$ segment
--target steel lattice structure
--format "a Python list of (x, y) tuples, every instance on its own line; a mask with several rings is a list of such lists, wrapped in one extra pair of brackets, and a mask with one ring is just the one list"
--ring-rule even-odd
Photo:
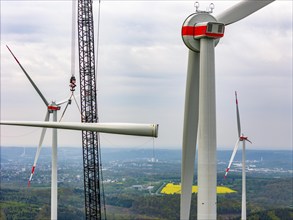
[[(94, 42), (94, 30), (93, 19), (92, 0), (78, 0), (78, 34), (79, 56), (80, 86), (81, 110), (81, 122), (91, 122), (93, 123), (98, 122), (97, 101), (96, 88), (95, 65)], [(85, 207), (85, 211), (86, 219), (101, 219), (100, 173), (99, 152), (99, 136), (97, 132), (83, 131), (82, 134), (83, 154), (84, 172)]]

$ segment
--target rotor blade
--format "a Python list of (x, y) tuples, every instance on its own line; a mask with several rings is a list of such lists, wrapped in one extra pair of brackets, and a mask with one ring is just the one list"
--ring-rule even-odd
[[(42, 145), (45, 135), (47, 128), (43, 128), (42, 131), (38, 146), (34, 161), (30, 177), (28, 182), (28, 186), (30, 186), (30, 183), (34, 174), (35, 169), (40, 153)], [(44, 121), (46, 122), (49, 121), (50, 115), (49, 111), (48, 110)]]
[(246, 140), (252, 144), (252, 142), (248, 139), (246, 139)]
[(241, 130), (240, 117), (238, 105), (237, 92), (235, 91), (236, 104), (236, 108), (237, 120), (238, 136), (239, 138), (241, 135)]
[(63, 129), (74, 130), (93, 131), (103, 133), (119, 134), (126, 135), (142, 136), (157, 137), (158, 135), (158, 124), (146, 124), (124, 123), (91, 123), (69, 122), (49, 122), (29, 121), (1, 121), (0, 124), (5, 125), (29, 126), (34, 127), (41, 127), (52, 128)]
[(182, 156), (181, 175), (181, 180), (180, 219), (189, 219), (191, 203), (192, 187), (194, 175), (194, 165), (195, 159), (197, 138), (198, 122), (199, 91), (199, 53), (196, 53), (190, 50), (189, 52), (188, 65), (185, 101), (184, 123), (183, 136)]
[(216, 17), (217, 21), (226, 24), (224, 25), (228, 25), (238, 21), (246, 17), (260, 9), (273, 2), (275, 0), (245, 0), (228, 9), (223, 12), (217, 16)]
[(231, 156), (231, 160), (230, 158), (229, 164), (226, 170), (225, 176), (224, 177), (226, 178), (231, 166), (237, 151), (239, 145), (240, 139), (238, 139), (233, 150), (233, 152)]
[(6, 46), (16, 61), (19, 65), (20, 67), (23, 71), (32, 85), (35, 89), (36, 91), (39, 95), (43, 101), (46, 105), (47, 107), (49, 104), (49, 103), (45, 98), (41, 92), (33, 81), (29, 75), (20, 63), (16, 57), (7, 45)]
[(237, 92), (235, 91), (236, 106), (236, 110), (237, 120), (238, 136), (239, 138), (241, 134), (241, 129), (240, 118), (238, 105)]

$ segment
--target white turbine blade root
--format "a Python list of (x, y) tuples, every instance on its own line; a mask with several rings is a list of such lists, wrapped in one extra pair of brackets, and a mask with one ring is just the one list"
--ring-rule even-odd
[(260, 9), (273, 2), (275, 0), (245, 0), (237, 4), (226, 10), (217, 16), (216, 17), (217, 21), (226, 25), (228, 25), (238, 21), (246, 17)]
[(241, 128), (240, 117), (238, 104), (237, 93), (235, 90), (236, 105), (237, 122), (238, 134), (239, 139), (241, 135)]
[(11, 54), (14, 58), (18, 64), (25, 74), (32, 85), (41, 98), (47, 107), (49, 104), (49, 103), (45, 98), (39, 89), (29, 75), (20, 63), (16, 57), (7, 45), (6, 46), (10, 52)]
[[(34, 174), (36, 165), (39, 157), (42, 145), (45, 135), (47, 128), (43, 128), (41, 134), (37, 150), (34, 161), (30, 177), (28, 183), (28, 188), (30, 185), (31, 181)], [(48, 110), (44, 121), (46, 122), (49, 121), (50, 116), (50, 112), (49, 114)]]
[(76, 130), (91, 131), (103, 133), (119, 134), (126, 135), (143, 136), (154, 137), (158, 137), (158, 124), (146, 124), (124, 123), (96, 123), (64, 122), (49, 122), (29, 121), (1, 121), (0, 124), (5, 125), (28, 126), (35, 127), (39, 127), (54, 128), (61, 129)]
[(229, 164), (226, 170), (225, 176), (224, 177), (226, 178), (231, 166), (237, 151), (239, 145), (240, 139), (238, 139), (233, 150), (233, 152), (231, 156), (231, 160), (230, 158)]

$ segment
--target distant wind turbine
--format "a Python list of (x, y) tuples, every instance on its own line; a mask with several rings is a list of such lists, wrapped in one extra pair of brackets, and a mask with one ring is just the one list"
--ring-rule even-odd
[[(46, 128), (53, 128), (52, 143), (52, 163), (51, 186), (51, 220), (57, 220), (57, 210), (58, 204), (57, 199), (58, 195), (57, 176), (57, 129), (81, 130), (84, 131), (92, 131), (104, 133), (120, 134), (129, 135), (144, 136), (157, 137), (158, 133), (158, 124), (142, 124), (120, 123), (79, 123), (61, 122), (57, 122), (57, 111), (61, 109), (60, 105), (70, 101), (70, 100), (65, 101), (57, 103), (53, 101), (49, 103), (34, 82), (13, 53), (7, 45), (8, 49), (37, 92), (45, 104), (47, 108), (47, 113), (44, 122), (24, 121), (1, 121), (0, 124), (3, 125), (31, 126), (34, 127), (43, 127), (34, 162), (29, 180), (27, 185), (30, 185), (40, 153), (40, 152), (46, 131)], [(50, 114), (53, 114), (53, 122), (49, 122)]]
[(229, 164), (226, 170), (225, 177), (226, 178), (231, 166), (235, 156), (240, 142), (242, 141), (243, 145), (242, 154), (242, 203), (241, 220), (246, 220), (246, 171), (246, 158), (245, 145), (245, 141), (252, 143), (248, 138), (242, 134), (241, 133), (241, 128), (239, 110), (238, 105), (237, 92), (235, 92), (236, 104), (237, 124), (238, 132), (238, 136), (231, 158), (229, 162)]
[(196, 13), (190, 15), (183, 24), (182, 31), (182, 37), (185, 44), (189, 49), (186, 89), (183, 134), (183, 142), (181, 176), (181, 186), (180, 219), (184, 220), (189, 219), (190, 211), (195, 156), (197, 140), (198, 138), (198, 178), (197, 213), (198, 219), (211, 220), (217, 218), (217, 203), (216, 188), (217, 184), (216, 167), (216, 102), (215, 79), (215, 59), (214, 48), (224, 34), (225, 26), (236, 22), (244, 18), (271, 3), (274, 0), (264, 0), (260, 1), (244, 0), (214, 18), (211, 14), (214, 8), (212, 3), (208, 12), (198, 10), (200, 4), (196, 3)]
[(26, 154), (26, 148), (24, 146), (24, 149), (22, 150), (24, 150), (22, 154), (21, 153), (21, 157), (24, 157)]

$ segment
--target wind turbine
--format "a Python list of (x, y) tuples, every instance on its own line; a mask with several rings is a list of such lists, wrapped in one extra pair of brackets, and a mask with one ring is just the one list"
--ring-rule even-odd
[[(158, 133), (158, 124), (144, 124), (122, 123), (81, 123), (57, 122), (57, 111), (61, 109), (60, 105), (70, 101), (70, 100), (65, 101), (58, 103), (54, 101), (49, 103), (23, 67), (8, 46), (6, 46), (37, 92), (45, 104), (47, 108), (46, 118), (44, 122), (23, 121), (1, 121), (0, 124), (3, 125), (31, 126), (34, 127), (43, 127), (35, 158), (30, 177), (28, 182), (28, 186), (29, 186), (33, 176), (38, 158), (39, 158), (41, 148), (44, 138), (46, 132), (46, 128), (53, 128), (52, 143), (52, 163), (51, 186), (51, 219), (56, 220), (57, 218), (58, 197), (57, 174), (57, 129), (81, 130), (84, 131), (92, 131), (104, 133), (120, 134), (129, 135), (144, 136), (157, 137)], [(53, 114), (53, 122), (49, 122), (50, 114)]]
[(248, 138), (242, 134), (241, 133), (241, 128), (239, 111), (238, 104), (237, 93), (235, 90), (236, 106), (237, 121), (238, 133), (238, 137), (230, 159), (229, 164), (226, 170), (225, 177), (226, 178), (231, 166), (235, 156), (240, 142), (242, 141), (243, 145), (242, 152), (242, 205), (241, 218), (242, 220), (246, 220), (246, 172), (245, 174), (246, 168), (246, 162), (245, 145), (245, 141), (252, 143)]
[[(52, 134), (52, 162), (51, 185), (51, 218), (53, 219), (57, 219), (57, 199), (58, 195), (57, 182), (57, 129), (53, 129)], [(57, 123), (57, 112), (62, 108), (59, 106), (71, 100), (64, 101), (57, 103), (53, 100), (50, 104), (40, 90), (31, 78), (24, 68), (10, 49), (6, 44), (7, 48), (26, 76), (47, 107), (47, 111), (44, 122), (48, 122), (50, 120), (50, 116), (52, 113), (53, 117), (53, 121)], [(37, 150), (35, 157), (34, 162), (29, 180), (28, 181), (28, 186), (30, 186), (31, 181), (34, 174), (38, 159), (39, 158), (43, 142), (46, 132), (47, 128), (43, 128), (41, 134)]]
[[(51, 218), (53, 219), (57, 219), (57, 184), (57, 129), (53, 129), (52, 134), (52, 157), (51, 184)], [(43, 101), (47, 108), (46, 116), (44, 122), (48, 122), (52, 113), (53, 117), (53, 121), (57, 123), (57, 111), (61, 109), (60, 105), (64, 103), (65, 102), (57, 103), (53, 100), (50, 104), (47, 100), (34, 82), (24, 68), (10, 49), (6, 44), (6, 46), (9, 51), (16, 61), (28, 79), (40, 97)], [(41, 134), (37, 150), (32, 168), (30, 177), (28, 182), (28, 186), (30, 186), (30, 183), (34, 174), (36, 166), (40, 153), (42, 145), (46, 132), (46, 128), (43, 128)]]
[(275, 0), (264, 0), (260, 1), (244, 0), (215, 17), (211, 15), (214, 8), (213, 4), (210, 5), (209, 11), (200, 11), (198, 2), (196, 5), (196, 13), (190, 15), (184, 22), (182, 28), (182, 38), (185, 44), (189, 49), (185, 102), (183, 133), (183, 142), (181, 176), (181, 188), (180, 219), (189, 219), (194, 169), (195, 154), (197, 141), (198, 141), (198, 178), (197, 213), (198, 219), (217, 219), (217, 200), (216, 191), (217, 182), (216, 171), (216, 111), (215, 88), (215, 61), (214, 48), (218, 43), (220, 38), (224, 36), (225, 26), (236, 22), (246, 17), (274, 1)]

